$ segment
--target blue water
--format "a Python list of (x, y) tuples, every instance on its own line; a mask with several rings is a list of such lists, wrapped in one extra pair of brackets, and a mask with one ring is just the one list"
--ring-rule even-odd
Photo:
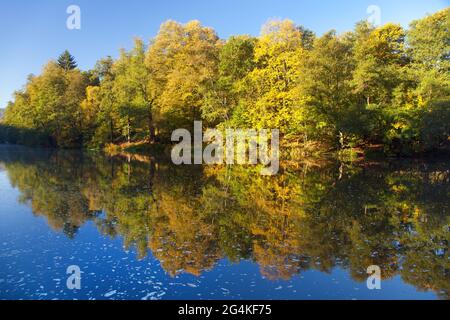
[[(94, 222), (88, 221), (82, 224), (74, 238), (67, 237), (64, 233), (51, 227), (45, 217), (33, 214), (32, 203), (19, 201), (22, 196), (18, 188), (12, 186), (7, 171), (0, 169), (0, 299), (182, 299), (438, 299), (436, 292), (432, 291), (424, 292), (405, 282), (399, 274), (382, 281), (380, 290), (368, 290), (365, 281), (355, 281), (345, 267), (337, 264), (328, 273), (315, 270), (305, 270), (287, 279), (269, 279), (263, 276), (260, 265), (252, 259), (242, 259), (238, 262), (230, 262), (226, 255), (216, 261), (212, 268), (208, 267), (196, 275), (181, 271), (173, 277), (167, 273), (149, 249), (145, 258), (139, 259), (135, 247), (124, 248), (124, 239), (120, 235), (113, 238), (101, 234)], [(71, 264), (81, 267), (81, 289), (69, 290), (65, 282), (69, 276), (66, 271)], [(445, 284), (447, 274), (443, 274)]]

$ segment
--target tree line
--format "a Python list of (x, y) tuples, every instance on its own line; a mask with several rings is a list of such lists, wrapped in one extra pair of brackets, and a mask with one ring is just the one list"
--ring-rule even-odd
[(364, 21), (356, 24), (354, 30), (341, 34), (331, 31), (319, 36), (289, 20), (274, 20), (264, 24), (259, 38), (246, 35), (233, 36), (226, 40), (220, 39), (214, 30), (194, 20), (184, 24), (173, 21), (163, 22), (158, 33), (149, 43), (136, 38), (132, 50), (121, 50), (118, 59), (107, 57), (98, 61), (93, 69), (86, 71), (79, 70), (73, 57), (66, 51), (58, 59), (45, 65), (40, 75), (31, 75), (23, 89), (15, 93), (13, 101), (8, 104), (0, 128), (0, 142), (56, 146), (66, 148), (79, 147), (100, 148), (106, 145), (140, 141), (163, 143), (170, 141), (171, 132), (176, 128), (192, 128), (194, 120), (202, 120), (206, 127), (231, 128), (279, 129), (284, 145), (331, 149), (335, 150), (374, 145), (382, 146), (387, 153), (408, 154), (436, 149), (448, 144), (450, 133), (450, 41), (449, 36), (450, 12), (448, 8), (410, 24), (407, 30), (396, 24), (390, 23), (380, 26), (374, 26)]

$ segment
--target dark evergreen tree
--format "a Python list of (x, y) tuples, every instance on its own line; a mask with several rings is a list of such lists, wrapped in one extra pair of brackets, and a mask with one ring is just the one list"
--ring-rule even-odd
[(68, 50), (65, 50), (59, 57), (57, 61), (59, 66), (66, 71), (72, 70), (76, 68), (77, 66), (77, 64), (74, 57), (72, 56)]

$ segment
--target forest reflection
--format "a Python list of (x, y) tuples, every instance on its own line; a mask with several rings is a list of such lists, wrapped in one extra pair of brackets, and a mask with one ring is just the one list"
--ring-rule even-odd
[(169, 274), (174, 275), (185, 272), (196, 275), (213, 268), (220, 259), (226, 258), (235, 263), (243, 259), (254, 261), (260, 266), (261, 274), (270, 279), (288, 279), (307, 270), (329, 272), (336, 266), (346, 269), (355, 281), (366, 281), (368, 265), (380, 265), (384, 280), (399, 274), (403, 281), (415, 286), (419, 290), (434, 290), (441, 298), (448, 299), (450, 290), (449, 222), (450, 168), (448, 160), (366, 163), (349, 165), (337, 162), (284, 164), (277, 176), (260, 176), (258, 168), (239, 166), (175, 166), (164, 159), (140, 156), (109, 157), (69, 151), (37, 150), (14, 147), (0, 147), (0, 170), (5, 170), (12, 185), (20, 191), (19, 201), (30, 206), (35, 215), (44, 217), (53, 229), (62, 232), (70, 238), (75, 238), (80, 227), (89, 221), (94, 222), (100, 232), (111, 237), (122, 237), (126, 248), (136, 248), (139, 260), (151, 252)]

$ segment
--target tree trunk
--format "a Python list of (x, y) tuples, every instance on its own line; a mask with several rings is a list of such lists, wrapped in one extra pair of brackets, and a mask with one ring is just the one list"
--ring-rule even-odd
[(111, 118), (110, 121), (110, 143), (112, 144), (114, 142), (113, 131), (113, 122)]
[(127, 121), (127, 142), (130, 143), (131, 141), (131, 130), (130, 119), (128, 116)]
[(149, 142), (152, 143), (154, 142), (155, 138), (155, 128), (153, 122), (153, 116), (151, 110), (149, 111), (148, 120), (149, 138)]
[(340, 148), (343, 149), (344, 149), (344, 142), (345, 142), (344, 138), (344, 134), (340, 131), (339, 132), (339, 140)]

